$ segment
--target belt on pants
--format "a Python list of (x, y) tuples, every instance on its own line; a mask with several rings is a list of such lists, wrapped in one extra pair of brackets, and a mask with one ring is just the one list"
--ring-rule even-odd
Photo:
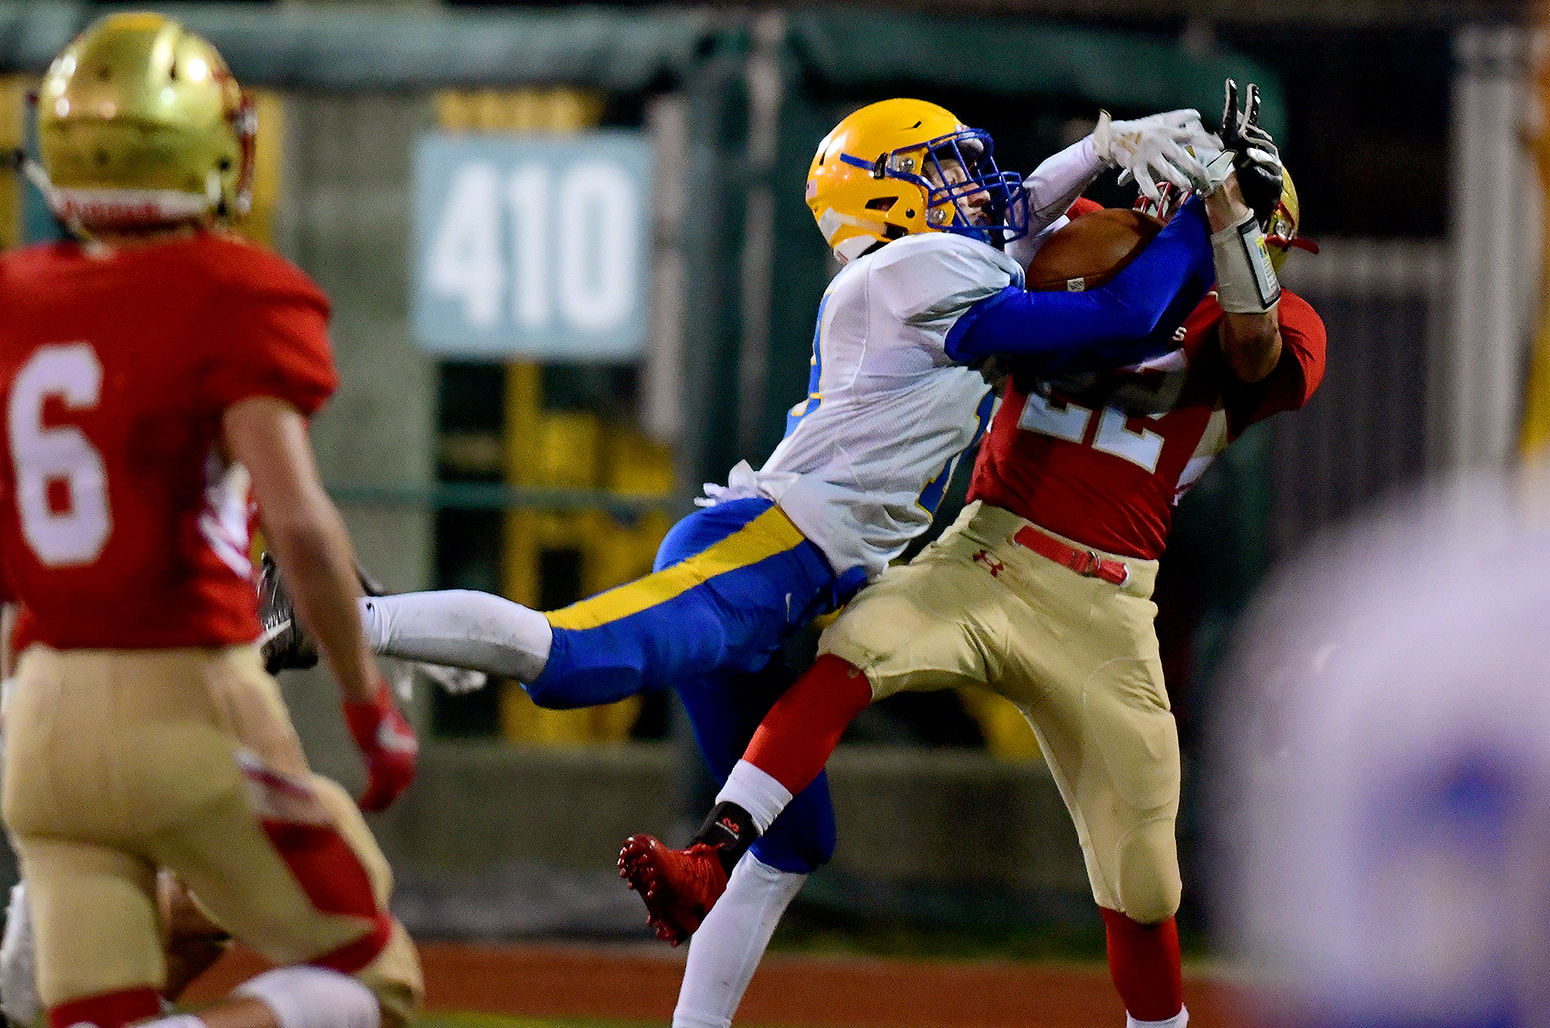
[(1123, 584), (1129, 576), (1129, 570), (1125, 562), (1101, 558), (1097, 551), (1076, 548), (1030, 526), (1024, 526), (1013, 535), (1013, 542), (1030, 550), (1085, 577), (1095, 577), (1116, 585)]

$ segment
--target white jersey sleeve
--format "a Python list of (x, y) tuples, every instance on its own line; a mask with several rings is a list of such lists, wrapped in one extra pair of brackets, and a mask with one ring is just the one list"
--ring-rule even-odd
[(1043, 241), (1064, 219), (1067, 210), (1105, 168), (1104, 164), (1094, 151), (1092, 137), (1089, 135), (1046, 159), (1023, 180), (1022, 200), (1027, 206), (1028, 229), (1026, 235), (1008, 245), (1007, 251), (1020, 266), (1026, 267)]
[(977, 240), (944, 232), (904, 237), (848, 264), (832, 281), (820, 305), (811, 361), (809, 395), (788, 412), (786, 436), (759, 471), (740, 464), (725, 489), (707, 489), (714, 499), (756, 494), (771, 498), (824, 553), (838, 574), (859, 566), (875, 577), (929, 524), (957, 461), (988, 424), (993, 400), (980, 373), (953, 361), (945, 352), (946, 333), (972, 304), (1024, 280), (1020, 267), (1003, 253)]

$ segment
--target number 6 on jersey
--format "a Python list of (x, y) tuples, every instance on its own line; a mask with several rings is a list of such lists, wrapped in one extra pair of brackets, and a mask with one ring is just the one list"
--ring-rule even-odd
[(43, 564), (54, 567), (88, 564), (100, 554), (112, 531), (105, 466), (102, 457), (84, 433), (75, 426), (45, 426), (44, 404), (54, 397), (70, 410), (88, 410), (100, 402), (103, 373), (97, 354), (87, 342), (40, 347), (15, 376), (10, 392), (8, 426), (16, 485), (16, 502), (25, 541)]

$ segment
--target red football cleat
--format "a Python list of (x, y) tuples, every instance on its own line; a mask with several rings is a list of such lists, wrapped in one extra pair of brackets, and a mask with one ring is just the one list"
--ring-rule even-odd
[(648, 911), (648, 923), (658, 938), (675, 946), (686, 940), (700, 925), (706, 915), (725, 890), (728, 877), (718, 854), (718, 847), (700, 841), (683, 850), (670, 849), (649, 833), (630, 836), (622, 845), (618, 861), (619, 873), (631, 889), (641, 894)]

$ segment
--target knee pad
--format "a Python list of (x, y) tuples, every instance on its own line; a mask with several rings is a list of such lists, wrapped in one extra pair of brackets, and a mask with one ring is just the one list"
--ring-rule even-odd
[(281, 1028), (381, 1028), (381, 1013), (376, 996), (358, 980), (338, 972), (312, 966), (294, 965), (275, 969), (258, 976), (234, 989), (234, 995), (256, 999), (270, 1010)]
[(1119, 856), (1117, 891), (1121, 912), (1139, 924), (1156, 924), (1177, 913), (1182, 895), (1182, 883), (1178, 865), (1173, 822), (1169, 819), (1154, 821), (1131, 835), (1122, 846)]
[(1157, 924), (1177, 913), (1181, 901), (1182, 883), (1176, 870), (1171, 875), (1156, 867), (1143, 867), (1124, 870), (1119, 883), (1119, 897), (1122, 912), (1131, 919), (1143, 925)]

